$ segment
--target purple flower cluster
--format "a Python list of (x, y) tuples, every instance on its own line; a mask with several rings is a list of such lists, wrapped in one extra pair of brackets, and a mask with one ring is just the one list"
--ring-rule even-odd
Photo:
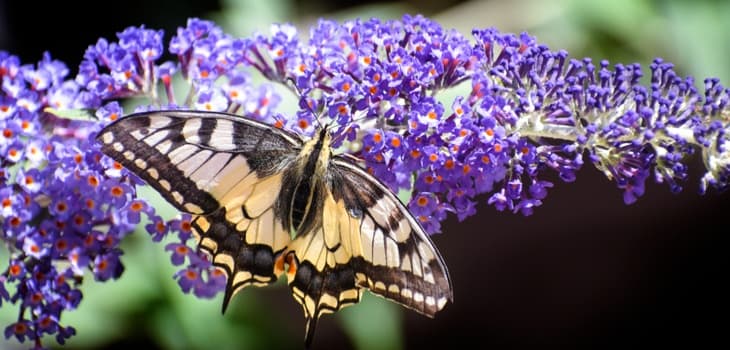
[[(0, 237), (11, 252), (8, 268), (0, 275), (0, 302), (19, 304), (19, 319), (5, 330), (6, 337), (34, 340), (39, 347), (41, 336), (54, 333), (60, 343), (74, 333), (73, 327), (59, 325), (61, 311), (74, 309), (82, 298), (78, 287), (85, 268), (101, 281), (117, 278), (123, 270), (118, 243), (146, 217), (146, 229), (155, 241), (166, 240), (173, 265), (185, 265), (174, 277), (185, 292), (211, 298), (225, 287), (225, 274), (212, 267), (207, 257), (190, 246), (190, 216), (167, 221), (157, 215), (151, 205), (135, 196), (136, 177), (100, 153), (92, 140), (103, 125), (123, 115), (118, 100), (133, 96), (149, 98), (150, 105), (138, 108), (185, 108), (239, 113), (308, 136), (324, 124), (330, 125), (338, 152), (348, 153), (393, 190), (410, 193), (409, 208), (429, 233), (436, 233), (450, 211), (460, 220), (476, 213), (480, 196), (497, 209), (529, 214), (542, 203), (553, 183), (544, 178), (552, 171), (564, 181), (573, 181), (586, 159), (622, 189), (626, 204), (641, 196), (649, 176), (678, 192), (687, 176), (686, 156), (699, 151), (707, 169), (699, 187), (703, 193), (710, 187), (726, 190), (730, 177), (729, 91), (715, 79), (706, 80), (702, 95), (691, 78), (679, 77), (670, 64), (657, 59), (650, 66), (650, 85), (639, 83), (644, 73), (638, 64), (626, 65), (571, 59), (565, 51), (552, 51), (528, 35), (503, 34), (493, 29), (474, 29), (471, 39), (420, 16), (405, 16), (400, 20), (319, 21), (304, 40), (291, 25), (273, 25), (269, 35), (257, 34), (249, 38), (233, 38), (211, 22), (193, 18), (170, 39), (168, 50), (177, 60), (159, 63), (165, 48), (162, 32), (133, 26), (119, 33), (116, 43), (101, 39), (87, 50), (74, 80), (67, 80), (68, 68), (47, 55), (36, 65), (22, 65), (15, 56), (0, 52)], [(72, 120), (47, 111), (94, 108), (98, 120)], [(297, 112), (287, 115), (277, 113), (281, 91), (291, 92), (298, 100)], [(189, 89), (181, 98), (173, 88), (173, 79), (184, 80)], [(449, 100), (440, 92), (459, 87), (466, 93)], [(255, 85), (254, 73), (269, 81)], [(166, 94), (158, 97), (160, 84)]]
[[(65, 65), (46, 54), (38, 65), (22, 65), (17, 57), (0, 51), (0, 231), (0, 239), (9, 253), (9, 261), (0, 275), (0, 306), (8, 302), (19, 307), (18, 320), (4, 329), (5, 337), (33, 341), (38, 349), (42, 346), (42, 337), (53, 334), (57, 342), (62, 343), (76, 332), (73, 327), (60, 324), (62, 313), (76, 308), (83, 297), (80, 288), (85, 271), (91, 271), (95, 280), (104, 282), (118, 278), (124, 270), (119, 243), (146, 217), (161, 221), (147, 202), (136, 197), (135, 188), (140, 182), (135, 176), (101, 153), (93, 138), (104, 124), (114, 120), (122, 115), (121, 107), (115, 101), (99, 107), (108, 97), (130, 92), (134, 86), (130, 83), (122, 83), (101, 89), (96, 88), (106, 75), (98, 75), (95, 80), (66, 80), (69, 71)], [(212, 296), (222, 289), (224, 284), (209, 262), (194, 254), (198, 261), (192, 267), (205, 274), (196, 279), (189, 278), (180, 285), (193, 285), (198, 296)], [(57, 111), (97, 107), (95, 120), (76, 120), (53, 114)], [(187, 240), (190, 235), (189, 221), (187, 228), (178, 220), (161, 223)], [(149, 49), (126, 40), (126, 54), (134, 47), (140, 50)], [(115, 57), (123, 56), (117, 51)]]
[[(248, 41), (245, 59), (268, 80), (292, 84), (301, 97), (298, 118), (282, 124), (295, 131), (312, 133), (315, 116), (322, 115), (338, 127), (339, 139), (347, 141), (347, 151), (363, 161), (368, 170), (395, 190), (404, 189), (412, 193), (409, 207), (429, 232), (437, 232), (446, 212), (454, 212), (460, 220), (476, 213), (476, 196), (490, 193), (487, 202), (499, 209), (529, 214), (542, 203), (553, 183), (545, 180), (545, 170), (555, 171), (564, 181), (573, 181), (585, 157), (623, 190), (625, 203), (632, 203), (643, 194), (645, 180), (653, 174), (657, 182), (666, 182), (672, 191), (679, 191), (686, 174), (685, 156), (700, 148), (709, 170), (702, 181), (702, 192), (710, 185), (723, 190), (728, 184), (727, 118), (723, 119), (729, 92), (715, 80), (707, 80), (704, 99), (695, 89), (692, 78), (682, 78), (658, 58), (651, 66), (651, 83), (648, 88), (639, 84), (643, 73), (639, 64), (610, 66), (605, 60), (596, 65), (589, 59), (571, 60), (565, 51), (552, 51), (528, 35), (503, 34), (493, 29), (474, 30), (472, 41), (423, 17), (405, 16), (401, 21), (357, 20), (340, 24), (321, 20), (305, 42), (300, 41), (293, 26), (273, 26), (270, 37), (260, 35)], [(471, 91), (450, 101), (438, 98), (439, 92), (462, 83), (471, 84)]]
[[(139, 27), (131, 27), (118, 34), (119, 42), (112, 42), (102, 39), (87, 49), (75, 80), (99, 102), (133, 96), (147, 96), (153, 105), (139, 109), (159, 107), (161, 99), (157, 95), (158, 84), (162, 84), (166, 92), (167, 108), (176, 108), (175, 93), (172, 84), (173, 77), (179, 70), (192, 85), (185, 105), (193, 105), (199, 109), (212, 110), (222, 110), (220, 99), (228, 106), (227, 100), (220, 95), (220, 88), (209, 85), (217, 74), (231, 68), (223, 65), (224, 58), (215, 56), (218, 52), (213, 46), (225, 46), (221, 43), (225, 38), (221, 31), (207, 22), (191, 20), (188, 30), (180, 30), (179, 35), (173, 39), (170, 45), (170, 51), (178, 55), (179, 63), (167, 62), (157, 65), (156, 61), (163, 53), (163, 32)], [(194, 249), (171, 249), (169, 244), (166, 249), (171, 252), (173, 264), (179, 265), (188, 257), (190, 265), (175, 276), (184, 292), (193, 291), (198, 297), (212, 297), (225, 288), (224, 275), (214, 267), (204, 254)], [(150, 211), (149, 222), (144, 226), (155, 242), (160, 242), (171, 233), (175, 234), (178, 246), (183, 245), (191, 238), (190, 217), (168, 221)], [(119, 116), (123, 114), (116, 103), (111, 103), (99, 109)], [(249, 80), (239, 81), (232, 80), (228, 86), (243, 86)], [(98, 123), (98, 129), (117, 118), (111, 118)], [(109, 111), (110, 107), (118, 110)], [(211, 62), (219, 62), (217, 66)]]
[[(65, 119), (46, 112), (45, 108), (66, 109), (87, 107), (94, 97), (72, 81), (64, 80), (69, 71), (63, 63), (53, 60), (46, 54), (38, 65), (21, 65), (17, 57), (0, 52), (0, 112), (0, 129), (3, 133), (0, 137), (0, 208), (0, 237), (11, 255), (7, 267), (0, 275), (0, 302), (19, 304), (19, 320), (5, 328), (5, 336), (33, 340), (39, 348), (43, 335), (54, 335), (60, 344), (75, 333), (75, 328), (59, 324), (63, 312), (77, 307), (82, 295), (79, 289), (85, 270), (91, 270), (96, 280), (103, 281), (119, 277), (123, 270), (119, 241), (140, 222), (140, 212), (149, 213), (153, 210), (144, 202), (135, 198), (132, 181), (120, 165), (103, 156), (90, 136), (100, 129), (101, 123)], [(111, 106), (96, 113), (101, 120), (110, 120), (122, 112)]]

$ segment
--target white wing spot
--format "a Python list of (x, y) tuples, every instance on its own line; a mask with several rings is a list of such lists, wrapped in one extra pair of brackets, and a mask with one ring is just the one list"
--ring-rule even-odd
[(413, 300), (418, 303), (422, 303), (424, 300), (424, 295), (420, 292), (416, 291), (413, 296)]
[(158, 129), (166, 126), (170, 124), (171, 123), (171, 119), (167, 117), (159, 116), (154, 116), (149, 118), (150, 123), (150, 127), (154, 129)]
[(400, 290), (399, 286), (395, 284), (391, 284), (388, 288), (388, 292), (390, 293), (397, 294), (395, 295), (400, 294)]
[(367, 276), (364, 274), (359, 272), (355, 274), (355, 276), (357, 281), (367, 281)]
[(226, 254), (219, 254), (214, 257), (214, 263), (219, 264), (225, 265), (228, 269), (229, 271), (233, 271), (235, 265), (232, 257)]
[(189, 212), (193, 214), (201, 214), (205, 211), (202, 210), (202, 208), (195, 204), (191, 203), (186, 203), (184, 206), (185, 209)]
[(389, 225), (388, 221), (390, 214), (395, 208), (390, 201), (386, 197), (377, 201), (373, 206), (368, 209), (377, 222), (378, 225), (382, 227), (388, 227)]
[(333, 296), (329, 294), (325, 293), (321, 295), (320, 301), (320, 305), (326, 305), (333, 308), (336, 308), (338, 304), (338, 300)]
[(392, 232), (391, 236), (393, 236), (396, 240), (396, 241), (400, 243), (406, 241), (410, 237), (411, 227), (409, 222), (406, 217), (398, 222), (398, 228)]
[(128, 150), (123, 152), (123, 156), (128, 160), (132, 161), (135, 157), (134, 153)]
[(200, 241), (200, 246), (203, 248), (207, 249), (208, 251), (212, 253), (216, 252), (217, 248), (217, 242), (216, 242), (212, 239), (207, 237), (203, 237), (201, 243)]
[(112, 133), (111, 132), (107, 132), (102, 135), (102, 142), (106, 144), (109, 144), (113, 142), (114, 141), (114, 137)]
[(171, 186), (169, 182), (163, 179), (159, 180), (159, 182), (160, 185), (164, 190), (169, 191), (171, 190)]
[(412, 291), (409, 289), (405, 288), (401, 290), (401, 296), (405, 298), (406, 299), (412, 299)]
[(182, 195), (178, 192), (176, 191), (172, 191), (171, 194), (175, 201), (181, 204), (183, 203), (184, 199)]
[(121, 143), (117, 142), (116, 142), (112, 144), (112, 148), (117, 152), (122, 152), (124, 149), (123, 145)]
[(246, 271), (239, 271), (234, 275), (232, 284), (235, 285), (251, 280), (253, 276), (250, 272)]
[(159, 178), (159, 174), (157, 170), (155, 168), (151, 168), (147, 170), (147, 171), (151, 178), (156, 180)]
[(147, 162), (142, 159), (139, 158), (135, 160), (135, 165), (141, 169), (146, 169), (147, 167)]
[(342, 291), (340, 295), (340, 301), (349, 300), (347, 299), (354, 300), (359, 300), (359, 296), (358, 291), (357, 289), (350, 289), (348, 290)]

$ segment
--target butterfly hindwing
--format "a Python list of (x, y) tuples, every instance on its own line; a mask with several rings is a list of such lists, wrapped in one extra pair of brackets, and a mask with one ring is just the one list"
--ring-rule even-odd
[(443, 259), (424, 230), (391, 190), (360, 167), (342, 158), (335, 158), (332, 163), (334, 184), (333, 193), (336, 200), (341, 200), (350, 215), (360, 216), (358, 229), (359, 237), (352, 235), (349, 244), (352, 255), (351, 266), (355, 272), (357, 285), (368, 289), (374, 293), (431, 317), (453, 298), (453, 293), (450, 278)]
[(222, 310), (225, 311), (233, 295), (243, 288), (249, 285), (263, 286), (274, 282), (282, 271), (275, 269), (275, 263), (285, 250), (290, 240), (289, 234), (284, 228), (274, 209), (274, 204), (277, 198), (279, 185), (274, 184), (282, 178), (278, 175), (272, 175), (251, 185), (249, 191), (240, 193), (241, 197), (233, 200), (234, 206), (225, 205), (211, 214), (194, 217), (192, 222), (193, 232), (200, 249), (210, 254), (213, 264), (223, 270), (227, 276), (227, 283)]
[(228, 283), (223, 307), (224, 311), (233, 294), (247, 285), (264, 285), (275, 281), (279, 271), (275, 271), (274, 262), (287, 246), (290, 238), (274, 208), (282, 183), (279, 169), (292, 162), (296, 157), (301, 141), (295, 136), (250, 119), (225, 114), (188, 111), (160, 111), (131, 115), (111, 124), (100, 133), (99, 138), (102, 143), (102, 151), (142, 178), (179, 210), (193, 214), (192, 224), (194, 235), (200, 248), (210, 254), (213, 263), (226, 273)]
[(295, 272), (288, 275), (288, 281), (294, 297), (302, 306), (307, 320), (305, 342), (306, 347), (311, 342), (317, 319), (324, 313), (333, 313), (342, 308), (359, 302), (362, 296), (362, 289), (356, 284), (355, 273), (351, 261), (350, 237), (357, 235), (358, 225), (357, 219), (351, 217), (347, 212), (342, 201), (336, 202), (329, 191), (326, 191), (320, 212), (321, 218), (321, 224), (318, 229), (294, 239), (290, 245), (296, 267)]

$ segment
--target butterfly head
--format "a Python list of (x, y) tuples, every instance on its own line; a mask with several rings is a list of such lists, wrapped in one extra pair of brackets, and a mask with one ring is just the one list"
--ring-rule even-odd
[(309, 171), (318, 174), (324, 174), (332, 154), (331, 143), (332, 145), (332, 137), (330, 133), (330, 129), (326, 125), (320, 128), (315, 137), (304, 143), (302, 150), (299, 156), (299, 161), (303, 170), (309, 166)]

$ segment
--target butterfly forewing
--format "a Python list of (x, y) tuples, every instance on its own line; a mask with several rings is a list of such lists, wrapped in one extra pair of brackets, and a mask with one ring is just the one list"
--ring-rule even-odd
[(179, 210), (195, 214), (213, 213), (224, 202), (246, 190), (241, 182), (252, 172), (256, 179), (264, 178), (277, 172), (296, 157), (301, 141), (295, 136), (250, 119), (219, 113), (184, 111), (161, 111), (130, 115), (106, 127), (98, 137), (102, 144), (102, 151), (138, 175), (158, 191)]
[(221, 267), (229, 277), (223, 306), (224, 310), (233, 294), (247, 285), (264, 285), (275, 281), (277, 277), (274, 267), (275, 258), (288, 246), (290, 237), (273, 208), (282, 185), (280, 170), (296, 158), (301, 142), (298, 137), (250, 119), (225, 114), (187, 111), (161, 111), (132, 115), (121, 119), (105, 128), (98, 137), (102, 144), (102, 151), (142, 178), (179, 210), (193, 214), (193, 231), (200, 248), (210, 254), (214, 265)]

